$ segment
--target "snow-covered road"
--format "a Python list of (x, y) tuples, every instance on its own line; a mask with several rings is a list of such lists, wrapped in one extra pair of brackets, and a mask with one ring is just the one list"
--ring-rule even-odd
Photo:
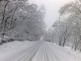
[(59, 46), (54, 44), (50, 42), (40, 41), (37, 42), (28, 42), (30, 43), (25, 42), (25, 44), (22, 48), (22, 42), (19, 46), (18, 44), (18, 48), (16, 45), (16, 48), (14, 47), (13, 49), (16, 49), (15, 51), (11, 50), (11, 49), (10, 47), (8, 50), (10, 50), (13, 52), (8, 51), (10, 52), (8, 52), (4, 51), (6, 52), (1, 52), (5, 50), (6, 50), (8, 49), (3, 49), (0, 52), (1, 56), (0, 54), (0, 61), (81, 61), (80, 57), (77, 57), (73, 55), (69, 54), (68, 53), (63, 47), (59, 47)]

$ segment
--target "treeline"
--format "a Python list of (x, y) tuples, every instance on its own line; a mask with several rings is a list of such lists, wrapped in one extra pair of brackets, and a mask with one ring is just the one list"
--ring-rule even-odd
[(46, 34), (48, 34), (45, 36), (45, 40), (46, 38), (48, 42), (49, 41), (55, 42), (59, 45), (62, 46), (66, 46), (67, 45), (71, 47), (73, 48), (71, 49), (77, 50), (77, 49), (81, 50), (81, 1), (74, 1), (76, 2), (71, 2), (67, 4), (66, 4), (62, 7), (61, 8), (59, 11), (59, 16), (58, 20), (54, 23), (51, 29), (50, 28)]
[(41, 6), (40, 7), (35, 4), (31, 4), (27, 1), (29, 0), (0, 0), (0, 37), (3, 38), (5, 37), (3, 36), (8, 36), (8, 37), (17, 39), (32, 40), (36, 40), (40, 39), (40, 38), (44, 33), (45, 29), (45, 25), (43, 20), (45, 15), (45, 7), (43, 5)]

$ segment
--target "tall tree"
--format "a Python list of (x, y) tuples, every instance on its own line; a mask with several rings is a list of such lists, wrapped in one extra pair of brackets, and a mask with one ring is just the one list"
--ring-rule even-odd
[[(80, 6), (81, 6), (80, 1), (75, 1), (75, 2), (69, 3), (67, 4), (60, 9), (60, 15), (61, 15), (61, 17), (63, 17), (64, 18), (64, 16), (67, 16), (66, 18), (66, 20), (64, 20), (66, 22), (66, 24), (68, 24), (67, 26), (69, 26), (70, 29), (67, 29), (67, 30), (70, 30), (71, 29), (72, 32), (70, 34), (75, 37), (76, 36), (75, 40), (76, 39), (76, 41), (74, 41), (75, 43), (74, 45), (75, 45), (75, 51), (80, 41), (81, 41), (81, 7)], [(68, 27), (65, 26), (66, 28)], [(67, 15), (68, 15), (68, 16)], [(77, 39), (76, 39), (77, 38)]]
[(0, 5), (0, 33), (2, 33), (2, 38), (6, 33), (6, 32), (14, 28), (15, 27), (15, 23), (17, 19), (17, 17), (15, 17), (15, 13), (25, 4), (23, 4), (24, 2), (23, 1), (19, 1), (15, 0), (16, 1), (12, 0), (1, 0)]
[[(36, 40), (40, 39), (40, 38), (43, 34), (45, 30), (44, 21), (43, 21), (45, 13), (45, 12), (44, 8), (43, 10), (41, 6), (40, 8), (35, 4), (26, 4), (24, 8), (23, 6), (22, 8), (17, 14), (16, 12), (16, 16), (19, 16), (17, 23), (17, 27), (15, 31), (17, 31), (13, 33), (17, 35), (13, 35), (17, 38), (20, 38), (32, 40)], [(21, 26), (21, 24), (22, 24), (22, 25)]]

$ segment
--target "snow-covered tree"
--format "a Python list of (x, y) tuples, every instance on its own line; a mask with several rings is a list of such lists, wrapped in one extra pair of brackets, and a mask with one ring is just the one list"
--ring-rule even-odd
[(15, 14), (18, 10), (19, 12), (19, 10), (22, 6), (24, 2), (22, 1), (18, 1), (14, 0), (16, 1), (12, 0), (2, 0), (0, 3), (0, 33), (2, 33), (2, 38), (6, 33), (6, 32), (14, 28), (15, 27), (15, 23), (17, 19), (17, 17), (15, 17)]
[(45, 28), (43, 19), (44, 19), (45, 12), (44, 8), (43, 10), (41, 6), (40, 8), (35, 4), (26, 4), (25, 6), (20, 9), (21, 10), (16, 13), (16, 18), (18, 15), (18, 19), (16, 23), (17, 25), (15, 26), (17, 26), (13, 31), (12, 33), (14, 34), (14, 37), (19, 38), (31, 40), (37, 40), (43, 35)]
[(75, 51), (77, 47), (81, 40), (81, 5), (79, 1), (75, 1), (77, 2), (72, 2), (67, 4), (61, 8), (59, 12), (60, 12), (60, 19), (63, 24), (60, 25), (64, 25), (60, 27), (62, 27), (62, 31), (59, 32), (63, 34), (61, 37), (65, 40), (61, 40), (64, 41), (63, 44), (64, 47), (65, 41), (68, 37), (69, 36), (71, 36), (75, 38), (75, 41), (74, 39), (73, 43), (75, 47)]

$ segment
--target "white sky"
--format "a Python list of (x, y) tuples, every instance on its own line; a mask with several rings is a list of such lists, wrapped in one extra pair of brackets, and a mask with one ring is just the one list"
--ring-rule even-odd
[(46, 8), (46, 12), (45, 19), (44, 20), (48, 28), (52, 26), (51, 25), (57, 20), (58, 15), (58, 11), (62, 5), (63, 6), (66, 2), (67, 3), (71, 1), (74, 1), (72, 0), (29, 0), (29, 2), (38, 4), (39, 5), (45, 4), (44, 5)]

